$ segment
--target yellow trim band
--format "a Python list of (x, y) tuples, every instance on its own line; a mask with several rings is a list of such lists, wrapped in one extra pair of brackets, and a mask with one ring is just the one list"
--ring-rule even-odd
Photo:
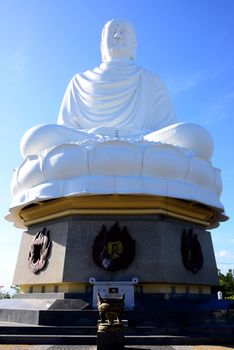
[[(164, 293), (171, 294), (169, 293), (180, 294), (188, 293), (197, 294), (210, 294), (211, 290), (210, 286), (202, 285), (183, 284), (161, 283), (140, 283), (135, 286), (135, 293), (142, 293), (146, 294), (151, 293)], [(68, 293), (87, 293), (87, 288), (93, 287), (87, 283), (64, 283), (52, 284), (34, 284), (26, 285), (24, 284), (20, 286), (23, 293)]]
[(141, 215), (148, 214), (155, 215), (159, 214), (200, 224), (206, 227), (210, 226), (210, 225), (215, 218), (215, 212), (210, 208), (195, 202), (157, 196), (137, 195), (88, 195), (82, 196), (67, 197), (59, 199), (50, 200), (30, 205), (24, 208), (20, 212), (20, 216), (26, 226), (71, 215), (89, 215), (93, 214), (114, 215), (120, 214), (123, 215), (128, 215), (132, 214)]

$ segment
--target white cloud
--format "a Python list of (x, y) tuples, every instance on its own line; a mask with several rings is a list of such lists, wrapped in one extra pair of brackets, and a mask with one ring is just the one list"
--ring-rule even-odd
[(166, 83), (172, 95), (175, 95), (180, 94), (180, 93), (191, 89), (198, 85), (202, 80), (202, 73), (200, 72), (195, 72), (195, 73), (187, 75), (180, 75), (169, 78), (166, 78)]
[(210, 124), (227, 118), (233, 113), (234, 101), (234, 89), (233, 91), (231, 90), (218, 97), (213, 103), (208, 106), (206, 111), (204, 111), (205, 119), (206, 123)]
[(225, 250), (220, 250), (220, 251), (216, 253), (216, 257), (218, 257), (226, 259), (234, 259), (234, 254), (229, 251)]
[(166, 85), (167, 85), (172, 95), (176, 95), (188, 90), (190, 90), (204, 83), (209, 82), (210, 82), (219, 78), (227, 69), (227, 66), (224, 62), (223, 64), (218, 66), (214, 68), (214, 67), (206, 69), (201, 69), (200, 71), (192, 72), (185, 74), (175, 74), (165, 78)]
[[(209, 90), (212, 89), (211, 85), (215, 81), (219, 80), (221, 76), (227, 73), (230, 69), (230, 65), (223, 63), (223, 65), (205, 70), (201, 70), (196, 72), (192, 72), (188, 74), (175, 74), (173, 77), (173, 73), (169, 78), (165, 78), (166, 83), (171, 94), (175, 96), (190, 90), (194, 88), (200, 87), (205, 88), (201, 85), (207, 84)], [(218, 121), (226, 119), (231, 117), (233, 113), (234, 105), (234, 90), (233, 86), (229, 86), (229, 88), (226, 87), (226, 91), (221, 94), (214, 96), (212, 100), (203, 110), (202, 116), (199, 117), (207, 124), (215, 123)]]

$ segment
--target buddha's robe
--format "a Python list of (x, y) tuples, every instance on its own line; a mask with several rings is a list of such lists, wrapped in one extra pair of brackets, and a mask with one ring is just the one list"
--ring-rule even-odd
[(143, 135), (167, 126), (176, 122), (175, 112), (166, 88), (162, 81), (154, 74), (130, 62), (111, 62), (109, 63), (102, 63), (99, 67), (74, 76), (69, 84), (62, 103), (58, 119), (58, 124), (95, 132), (108, 135), (108, 131), (115, 129), (136, 132)]

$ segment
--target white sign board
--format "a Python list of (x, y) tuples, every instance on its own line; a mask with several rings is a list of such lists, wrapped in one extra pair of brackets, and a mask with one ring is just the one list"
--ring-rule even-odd
[(93, 302), (92, 306), (97, 309), (97, 293), (98, 293), (104, 298), (118, 298), (125, 294), (125, 308), (126, 310), (130, 310), (134, 309), (135, 305), (134, 294), (134, 285), (138, 283), (138, 279), (133, 277), (132, 281), (119, 281), (115, 282), (111, 281), (98, 281), (97, 282), (95, 278), (90, 278), (89, 282), (94, 285), (93, 286)]

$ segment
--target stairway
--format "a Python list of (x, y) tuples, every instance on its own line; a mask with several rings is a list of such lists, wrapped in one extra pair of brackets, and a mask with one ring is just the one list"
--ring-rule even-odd
[[(206, 345), (219, 344), (234, 345), (234, 310), (230, 307), (230, 303), (211, 300), (155, 300), (155, 298), (150, 298), (146, 301), (136, 300), (136, 309), (133, 311), (124, 311), (124, 319), (129, 321), (125, 336), (125, 345)], [(27, 309), (0, 309), (0, 344), (59, 344), (96, 345), (96, 339), (98, 314), (97, 310), (90, 309), (89, 306), (79, 310), (63, 309)], [(30, 318), (30, 322), (26, 321)]]
[[(129, 325), (126, 331), (125, 340), (125, 345), (207, 345), (217, 345), (221, 344), (234, 345), (234, 324), (226, 322), (205, 322), (202, 324), (187, 324), (181, 325), (170, 322), (162, 323), (161, 327), (157, 321), (154, 325), (152, 321), (147, 324), (136, 324), (137, 317), (133, 323), (130, 319)], [(54, 326), (32, 325), (2, 322), (0, 324), (0, 344), (56, 344), (79, 345), (95, 345), (97, 329), (96, 325), (71, 326)]]

